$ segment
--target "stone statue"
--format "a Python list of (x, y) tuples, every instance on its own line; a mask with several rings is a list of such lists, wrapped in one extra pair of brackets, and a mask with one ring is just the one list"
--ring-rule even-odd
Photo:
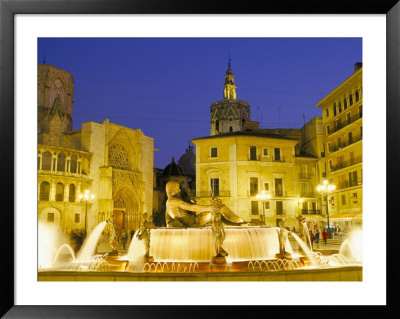
[(154, 261), (154, 259), (150, 254), (150, 243), (151, 229), (155, 227), (154, 222), (153, 224), (152, 216), (147, 214), (148, 213), (144, 213), (142, 222), (138, 232), (137, 236), (139, 240), (144, 240), (146, 251), (144, 258), (146, 262), (150, 262)]
[(228, 223), (236, 224), (236, 225), (245, 223), (242, 219), (233, 213), (229, 208), (222, 204), (220, 200), (216, 199), (212, 200), (210, 205), (205, 205), (191, 204), (184, 201), (179, 198), (180, 187), (179, 182), (171, 181), (166, 184), (167, 201), (166, 204), (166, 221), (167, 227), (195, 227), (209, 225), (213, 223), (214, 213), (219, 212), (226, 221)]
[(279, 243), (279, 254), (276, 254), (276, 257), (279, 258), (291, 259), (291, 254), (285, 250), (288, 237), (288, 236), (290, 232), (286, 229), (284, 220), (281, 220), (279, 224), (279, 231), (278, 235)]
[(117, 238), (115, 229), (114, 224), (114, 218), (112, 215), (111, 217), (108, 221), (107, 219), (107, 223), (109, 226), (109, 230), (110, 234), (108, 243), (110, 247), (112, 250), (111, 254), (118, 254), (118, 238)]
[(299, 233), (299, 237), (306, 243), (310, 250), (311, 249), (312, 251), (312, 246), (310, 237), (309, 232), (308, 226), (307, 226), (305, 218), (301, 215), (298, 218)]
[(224, 242), (226, 236), (225, 234), (224, 225), (221, 220), (221, 214), (219, 213), (215, 213), (214, 218), (212, 224), (212, 228), (215, 246), (216, 254), (215, 258), (224, 257), (228, 255), (228, 253), (222, 248), (223, 240)]

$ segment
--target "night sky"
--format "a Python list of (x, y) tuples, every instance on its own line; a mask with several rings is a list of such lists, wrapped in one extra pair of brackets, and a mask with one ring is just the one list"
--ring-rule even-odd
[(154, 156), (154, 167), (163, 168), (169, 164), (173, 155), (177, 161), (188, 146), (190, 139), (207, 136), (210, 132), (210, 107), (213, 102), (222, 99), (223, 85), (229, 55), (237, 89), (237, 98), (247, 101), (251, 107), (251, 120), (260, 121), (260, 128), (298, 128), (315, 116), (322, 116), (321, 110), (314, 105), (354, 72), (354, 63), (362, 61), (362, 38), (356, 38), (156, 38), (41, 38), (38, 42), (38, 62), (49, 64), (72, 73), (75, 85), (73, 116), (73, 129), (80, 129), (83, 122), (93, 121), (101, 123), (105, 120), (134, 129), (141, 129), (144, 134), (154, 138), (155, 148), (159, 149)]

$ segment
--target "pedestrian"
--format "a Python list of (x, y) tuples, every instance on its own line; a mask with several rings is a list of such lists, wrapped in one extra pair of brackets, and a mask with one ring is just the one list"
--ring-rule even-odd
[(126, 230), (124, 230), (121, 235), (121, 239), (123, 248), (124, 250), (126, 249), (126, 245), (128, 237), (126, 232), (124, 231)]
[(310, 230), (309, 232), (311, 244), (311, 248), (313, 249), (314, 235), (312, 231)]
[(316, 245), (316, 247), (319, 248), (319, 240), (320, 234), (318, 229), (317, 228), (316, 233), (314, 238)]
[(132, 240), (133, 237), (135, 232), (133, 229), (131, 229), (130, 234), (130, 239)]
[(323, 234), (323, 239), (326, 246), (327, 243), (327, 231), (324, 229), (322, 236)]

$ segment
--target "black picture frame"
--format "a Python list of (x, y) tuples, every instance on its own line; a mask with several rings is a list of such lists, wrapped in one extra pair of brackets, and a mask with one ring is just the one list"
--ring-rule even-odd
[(225, 316), (229, 312), (241, 317), (265, 311), (259, 307), (226, 307), (182, 306), (178, 307), (156, 306), (29, 306), (15, 305), (14, 274), (14, 183), (15, 166), (14, 161), (14, 115), (14, 19), (16, 14), (175, 14), (385, 14), (387, 23), (387, 96), (386, 141), (387, 151), (386, 156), (387, 196), (386, 200), (387, 218), (387, 306), (377, 307), (336, 307), (320, 307), (312, 309), (305, 307), (268, 307), (268, 315), (276, 315), (284, 311), (285, 315), (301, 316), (315, 310), (315, 315), (340, 318), (360, 315), (365, 312), (372, 316), (395, 317), (398, 312), (396, 288), (399, 287), (399, 276), (394, 274), (397, 248), (395, 230), (398, 226), (398, 209), (395, 201), (396, 183), (398, 179), (399, 148), (398, 141), (400, 134), (399, 116), (400, 96), (400, 21), (400, 3), (396, 0), (387, 1), (377, 0), (326, 0), (322, 1), (304, 0), (279, 0), (261, 2), (245, 1), (240, 4), (220, 1), (135, 0), (54, 0), (50, 1), (30, 0), (0, 0), (0, 131), (0, 143), (3, 154), (0, 158), (2, 188), (1, 197), (3, 205), (1, 217), (3, 243), (1, 251), (1, 305), (0, 314), (6, 318), (154, 318), (169, 316), (182, 317), (189, 314), (193, 317)]

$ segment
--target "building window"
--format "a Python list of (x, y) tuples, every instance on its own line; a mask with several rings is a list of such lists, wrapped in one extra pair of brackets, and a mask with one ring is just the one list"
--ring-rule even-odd
[(215, 158), (218, 157), (218, 148), (216, 147), (211, 147), (210, 152), (211, 153), (210, 156), (211, 158)]
[(77, 173), (77, 157), (76, 155), (72, 155), (71, 157), (70, 172), (73, 173)]
[(329, 110), (328, 106), (325, 110), (326, 116), (327, 117), (329, 117)]
[(350, 165), (353, 165), (354, 163), (354, 151), (352, 151), (349, 153), (350, 159)]
[(250, 196), (256, 196), (258, 193), (258, 178), (256, 177), (250, 177)]
[(257, 160), (257, 150), (255, 146), (250, 146), (250, 160)]
[(265, 157), (269, 156), (269, 153), (268, 148), (263, 148), (263, 156)]
[(259, 215), (258, 206), (258, 201), (251, 201), (251, 215)]
[(346, 116), (347, 118), (347, 124), (350, 124), (351, 122), (351, 115), (349, 111)]
[(348, 135), (348, 140), (349, 144), (352, 144), (353, 142), (352, 132), (349, 132)]
[(269, 201), (265, 201), (264, 204), (264, 209), (270, 209), (270, 202)]
[(333, 104), (334, 116), (338, 115), (337, 114), (336, 103)]
[(47, 222), (52, 223), (54, 222), (54, 215), (56, 214), (52, 213), (48, 213), (47, 216)]
[(65, 169), (66, 155), (64, 153), (60, 153), (58, 156), (57, 165), (57, 171), (63, 171), (61, 172), (65, 171)]
[(333, 163), (332, 160), (329, 160), (329, 167), (332, 172)]
[(57, 183), (56, 186), (56, 201), (63, 201), (64, 199), (64, 185), (61, 183)]
[(363, 105), (359, 106), (359, 117), (362, 117), (362, 106)]
[(42, 170), (51, 170), (51, 166), (52, 156), (50, 152), (46, 151), (42, 156)]
[(264, 184), (264, 189), (265, 191), (269, 191), (269, 184), (270, 183), (266, 182)]
[(336, 130), (338, 130), (342, 128), (341, 121), (341, 120), (339, 117), (335, 122), (336, 126)]
[(355, 99), (357, 103), (359, 100), (359, 93), (357, 89), (355, 92)]
[(211, 196), (219, 196), (219, 178), (211, 178), (210, 181)]
[(358, 195), (356, 192), (352, 194), (352, 198), (351, 198), (354, 203), (357, 203), (358, 201)]
[(353, 96), (351, 93), (349, 96), (349, 102), (350, 106), (353, 105)]
[(327, 133), (329, 136), (330, 132), (330, 127), (331, 126), (327, 125)]
[(280, 148), (274, 148), (274, 160), (277, 161), (281, 161), (281, 152)]
[(344, 110), (347, 109), (347, 99), (348, 98), (344, 97), (344, 102), (343, 100), (344, 104)]
[(358, 180), (357, 171), (354, 171), (349, 173), (349, 178), (350, 186), (357, 186), (358, 184)]
[(48, 182), (42, 182), (40, 185), (40, 197), (39, 197), (41, 201), (49, 201), (50, 187), (50, 183)]
[(342, 205), (346, 205), (346, 196), (344, 195), (341, 196), (342, 201)]
[(75, 223), (80, 223), (80, 214), (75, 214)]
[(219, 120), (216, 120), (215, 125), (216, 132), (217, 131), (219, 131)]
[(125, 170), (129, 169), (129, 154), (128, 152), (123, 145), (115, 143), (116, 144), (112, 144), (109, 148), (109, 156), (108, 154), (109, 161), (109, 165), (114, 168), (118, 169)]
[(281, 201), (276, 201), (276, 214), (278, 215), (282, 215), (283, 213), (283, 202)]
[(233, 130), (232, 126), (230, 126), (229, 131), (232, 132), (233, 132)]
[(340, 100), (338, 103), (338, 108), (340, 114), (342, 110), (342, 106)]
[(70, 184), (69, 187), (69, 202), (75, 202), (76, 193), (75, 189), (75, 185), (74, 184)]
[(283, 183), (281, 178), (275, 178), (275, 196), (283, 196)]

